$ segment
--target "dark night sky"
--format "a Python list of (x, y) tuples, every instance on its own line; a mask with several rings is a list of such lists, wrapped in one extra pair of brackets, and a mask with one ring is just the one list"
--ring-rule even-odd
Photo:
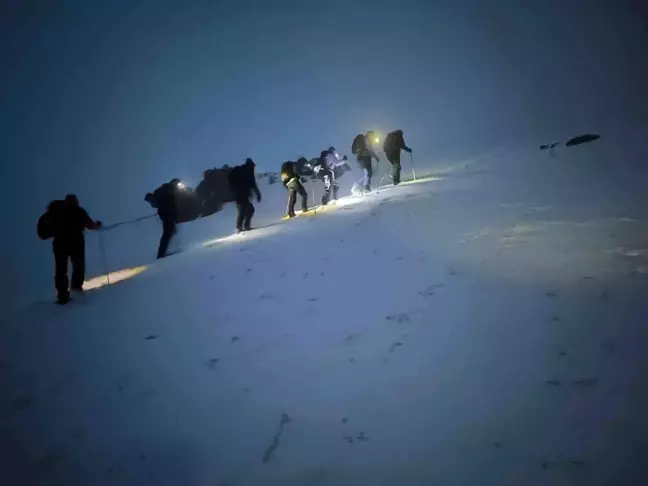
[(206, 167), (238, 164), (251, 155), (262, 170), (276, 170), (282, 161), (302, 155), (314, 156), (332, 143), (346, 153), (354, 135), (371, 127), (380, 131), (403, 128), (408, 142), (426, 159), (466, 152), (477, 152), (517, 139), (563, 138), (585, 130), (601, 131), (622, 123), (644, 123), (648, 117), (645, 91), (648, 84), (645, 49), (648, 44), (647, 24), (641, 2), (555, 1), (338, 1), (242, 1), (2, 0), (0, 8), (0, 154), (3, 181), (2, 206), (5, 212), (2, 248), (3, 260), (26, 259), (36, 246), (48, 246), (36, 240), (35, 222), (49, 201), (74, 191), (94, 216), (109, 223), (150, 212), (142, 195), (176, 175), (195, 185)]

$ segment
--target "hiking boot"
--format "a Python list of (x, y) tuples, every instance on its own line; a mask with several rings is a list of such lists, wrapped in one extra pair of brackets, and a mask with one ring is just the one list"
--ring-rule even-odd
[(66, 294), (59, 294), (57, 298), (56, 304), (60, 305), (64, 305), (68, 303), (71, 299), (70, 298), (70, 294), (68, 293)]

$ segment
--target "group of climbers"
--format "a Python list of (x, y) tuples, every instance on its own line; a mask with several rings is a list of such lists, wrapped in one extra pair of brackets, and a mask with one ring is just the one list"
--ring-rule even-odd
[[(101, 221), (94, 221), (80, 205), (77, 197), (71, 193), (63, 200), (52, 201), (38, 222), (37, 231), (41, 239), (53, 239), (53, 250), (55, 262), (55, 284), (58, 294), (57, 303), (64, 304), (70, 300), (70, 291), (82, 291), (85, 273), (85, 249), (84, 230), (101, 229)], [(323, 182), (324, 190), (320, 203), (325, 206), (332, 200), (337, 200), (339, 189), (338, 178), (350, 169), (347, 156), (342, 156), (331, 146), (310, 162), (305, 158), (284, 162), (281, 167), (280, 179), (288, 191), (287, 215), (294, 218), (296, 201), (299, 195), (302, 211), (308, 211), (308, 197), (302, 179), (306, 174)], [(249, 158), (243, 164), (233, 168), (225, 167), (215, 171), (227, 171), (227, 188), (231, 194), (224, 200), (233, 200), (237, 205), (236, 232), (244, 232), (252, 229), (251, 224), (255, 209), (250, 199), (254, 195), (257, 202), (261, 202), (262, 197), (256, 181), (255, 162)], [(178, 215), (178, 193), (182, 183), (176, 178), (157, 188), (153, 193), (147, 193), (144, 199), (157, 209), (163, 228), (156, 258), (166, 257), (170, 240), (177, 231)], [(363, 174), (362, 181), (363, 192), (371, 191), (372, 160), (380, 161), (373, 147), (379, 140), (373, 131), (356, 136), (351, 147)], [(400, 153), (403, 149), (411, 154), (411, 149), (406, 146), (402, 131), (398, 130), (388, 134), (384, 142), (383, 148), (388, 160), (392, 165), (392, 177), (394, 185), (400, 184)], [(216, 202), (223, 200), (223, 196), (213, 194), (211, 179), (215, 175), (207, 171), (204, 176), (208, 187), (198, 187)], [(72, 280), (68, 282), (68, 259), (72, 264)]]

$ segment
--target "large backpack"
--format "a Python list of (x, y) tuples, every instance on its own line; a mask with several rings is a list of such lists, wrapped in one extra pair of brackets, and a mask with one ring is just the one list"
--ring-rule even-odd
[(396, 140), (395, 141), (396, 132), (390, 132), (386, 137), (383, 146), (383, 150), (385, 153), (389, 153), (393, 151), (393, 146)]
[(38, 220), (37, 227), (37, 233), (40, 239), (45, 240), (53, 237), (54, 235), (52, 216), (49, 212), (45, 212), (47, 213), (42, 214)]
[(296, 176), (296, 172), (294, 167), (294, 163), (290, 161), (282, 163), (280, 175), (281, 180), (284, 185), (288, 183), (292, 179)]
[(243, 177), (242, 172), (243, 171), (241, 166), (235, 166), (230, 172), (228, 175), (228, 180), (230, 184), (230, 185), (235, 186), (239, 184), (242, 180)]
[(354, 139), (352, 145), (352, 153), (355, 155), (361, 154), (366, 148), (366, 143), (365, 136), (362, 134), (358, 134)]

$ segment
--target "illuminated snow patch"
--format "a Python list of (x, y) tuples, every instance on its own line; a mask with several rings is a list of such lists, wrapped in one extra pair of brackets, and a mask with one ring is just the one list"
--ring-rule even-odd
[(402, 182), (398, 185), (403, 186), (410, 185), (427, 182), (437, 181), (445, 179), (443, 177), (433, 176), (426, 176), (424, 177), (420, 177), (415, 180), (411, 180)]
[(143, 265), (141, 266), (133, 267), (124, 269), (98, 276), (84, 282), (84, 291), (98, 289), (106, 285), (129, 279), (145, 271), (148, 267), (148, 265)]
[(237, 233), (209, 240), (201, 244), (201, 246), (207, 248), (218, 245), (235, 244), (239, 244), (251, 240), (266, 237), (280, 232), (280, 228), (276, 222), (268, 226), (241, 233)]

